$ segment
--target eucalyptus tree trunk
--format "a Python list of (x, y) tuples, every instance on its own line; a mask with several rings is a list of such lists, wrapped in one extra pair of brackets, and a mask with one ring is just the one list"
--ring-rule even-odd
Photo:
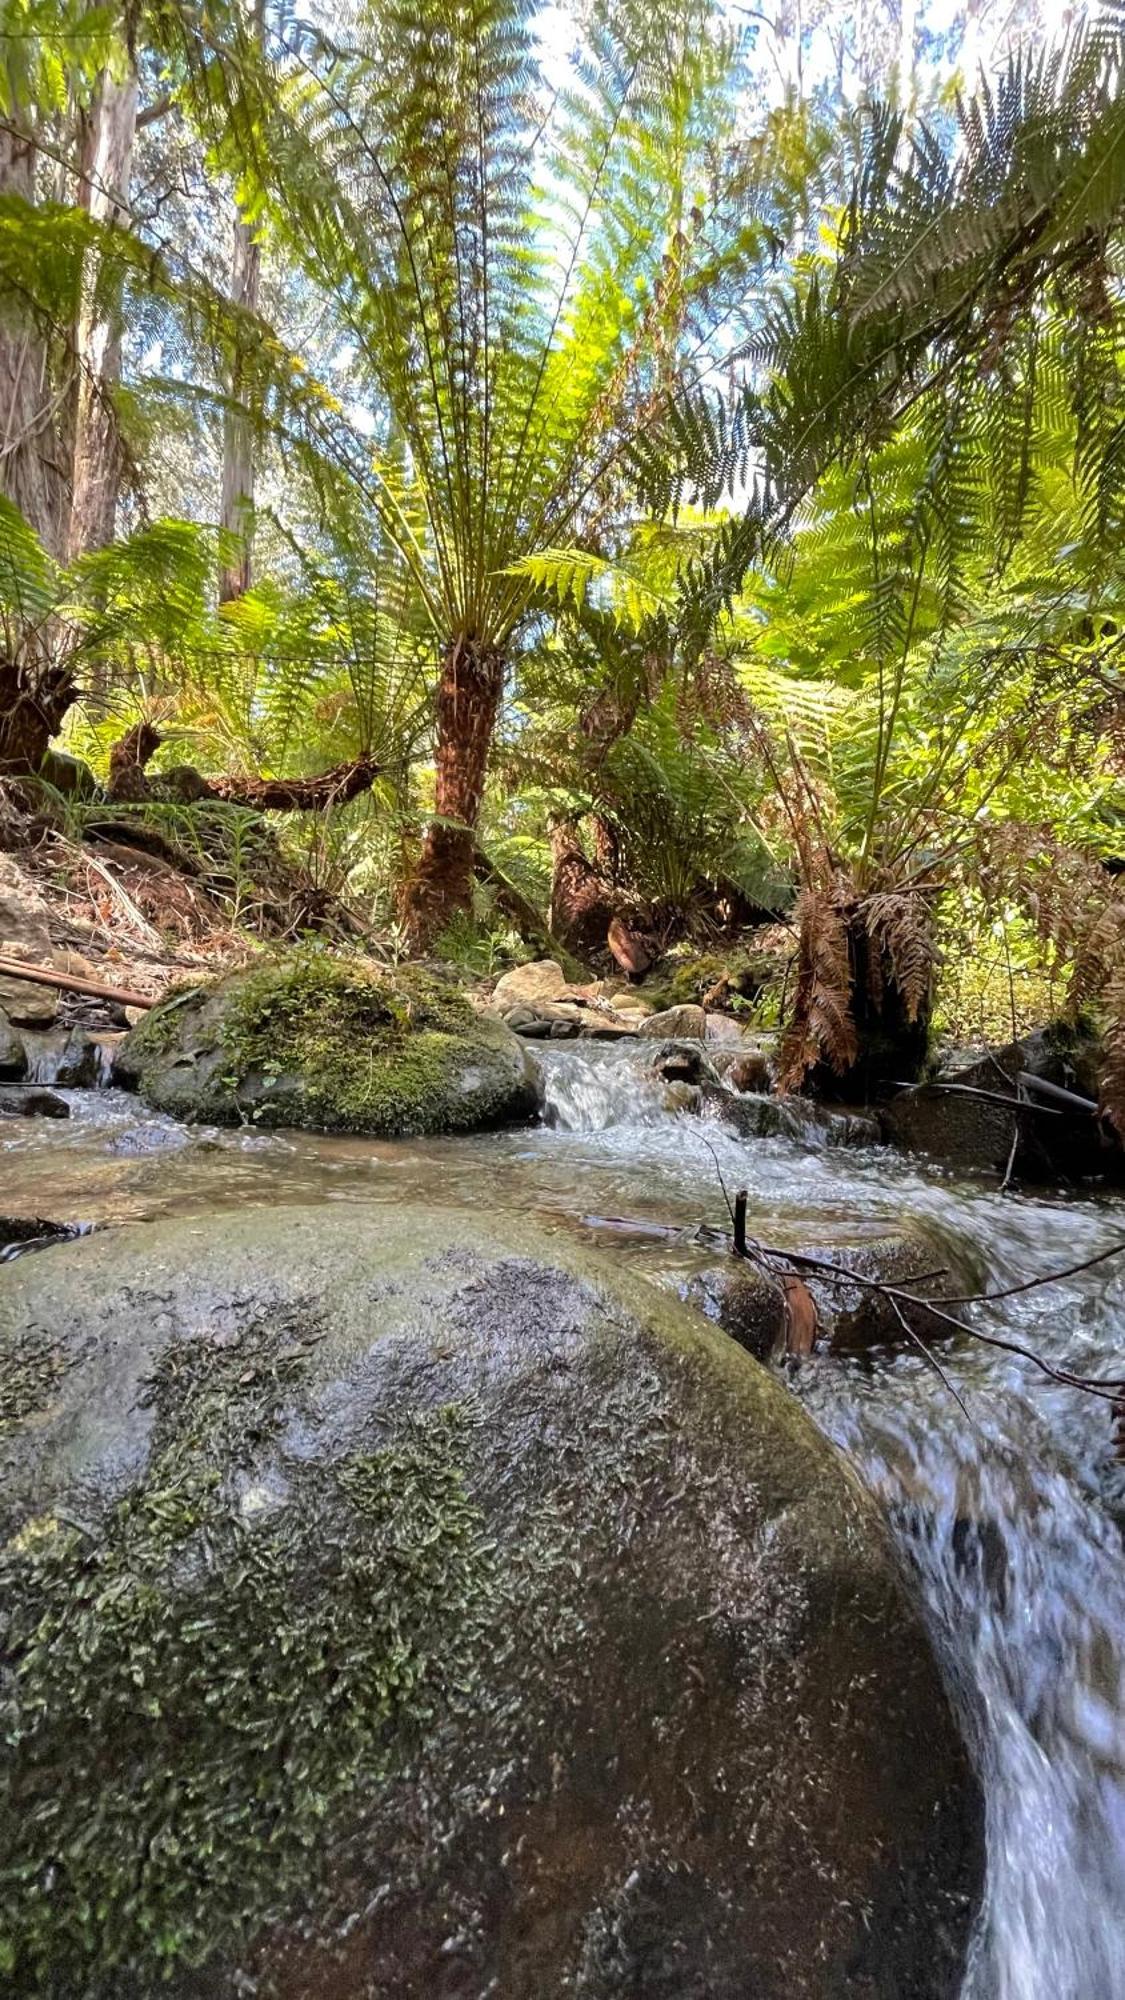
[[(75, 339), (77, 374), (71, 504), (67, 549), (70, 561), (113, 540), (123, 461), (118, 428), (111, 391), (121, 376), (121, 333), (98, 293), (98, 255), (92, 254), (84, 278)], [(129, 183), (136, 122), (138, 79), (132, 67), (120, 82), (103, 70), (85, 126), (81, 164), (80, 201), (94, 220), (113, 226), (126, 224), (129, 212)]]
[[(219, 581), (219, 602), (234, 600), (251, 588), (251, 541), (255, 480), (252, 429), (244, 403), (245, 369), (240, 342), (232, 361), (223, 431), (223, 456), (220, 527), (237, 547), (237, 556), (222, 564)], [(230, 289), (231, 305), (250, 316), (258, 311), (262, 253), (243, 214), (235, 212)], [(251, 10), (250, 32), (260, 47), (264, 33), (264, 0), (255, 0)]]
[[(68, 483), (61, 414), (70, 382), (36, 325), (10, 300), (0, 305), (0, 492), (19, 509), (54, 558), (64, 555)], [(68, 670), (53, 654), (51, 629), (25, 630), (17, 619), (0, 622), (0, 777), (22, 777), (37, 770), (74, 694)], [(35, 204), (38, 155), (32, 134), (10, 92), (7, 118), (0, 130), (0, 196)]]
[[(6, 302), (0, 312), (0, 492), (20, 510), (53, 556), (64, 554), (67, 480), (60, 442), (60, 410), (67, 386), (55, 379), (48, 347), (31, 320), (23, 318), (16, 307)], [(37, 154), (33, 138), (22, 129), (18, 107), (13, 105), (0, 132), (0, 196), (34, 203)]]
[(475, 835), (504, 677), (504, 659), (498, 650), (463, 635), (447, 647), (442, 661), (436, 696), (435, 816), (425, 834), (415, 871), (403, 891), (402, 908), (409, 942), (415, 951), (425, 950), (457, 913), (471, 910), (474, 873)]
[[(220, 517), (221, 529), (238, 544), (237, 558), (222, 565), (219, 586), (220, 601), (228, 601), (244, 594), (251, 585), (251, 550), (250, 537), (254, 497), (253, 441), (248, 413), (241, 403), (243, 369), (237, 352), (232, 365), (228, 402), (224, 418), (222, 487)], [(260, 286), (261, 251), (248, 225), (239, 214), (235, 220), (230, 294), (233, 305), (251, 314), (257, 310)]]

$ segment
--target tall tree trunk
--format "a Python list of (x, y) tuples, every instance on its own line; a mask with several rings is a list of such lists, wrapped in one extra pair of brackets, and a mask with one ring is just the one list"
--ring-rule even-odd
[[(232, 366), (228, 405), (224, 416), (223, 463), (220, 523), (224, 533), (238, 541), (238, 558), (223, 564), (220, 572), (219, 601), (228, 601), (243, 595), (251, 586), (251, 549), (250, 538), (254, 497), (253, 441), (248, 413), (241, 403), (243, 369), (237, 353)], [(239, 216), (235, 220), (230, 299), (235, 306), (255, 313), (259, 301), (261, 252), (247, 223)]]
[[(95, 254), (84, 277), (75, 344), (78, 367), (71, 508), (67, 546), (70, 561), (113, 540), (122, 469), (122, 449), (110, 392), (121, 376), (121, 335), (98, 295), (98, 260)], [(81, 170), (80, 200), (93, 219), (116, 227), (128, 222), (129, 184), (135, 130), (138, 81), (133, 69), (119, 82), (106, 71), (101, 74), (85, 128)]]
[[(64, 391), (53, 379), (48, 348), (35, 325), (9, 301), (0, 310), (0, 492), (21, 511), (51, 554), (59, 558), (64, 552), (67, 479), (60, 444), (59, 408)], [(15, 197), (33, 204), (35, 196), (36, 149), (32, 137), (21, 129), (19, 110), (13, 105), (0, 135), (0, 197)]]
[(488, 759), (503, 683), (504, 663), (499, 651), (462, 636), (448, 647), (442, 661), (436, 697), (435, 818), (425, 834), (415, 872), (403, 891), (402, 911), (410, 943), (415, 950), (425, 949), (458, 911), (471, 911), (476, 827), (483, 795)]
[[(255, 480), (252, 430), (243, 400), (245, 368), (240, 345), (233, 358), (224, 423), (220, 526), (238, 545), (237, 557), (222, 564), (219, 582), (219, 602), (234, 600), (251, 588), (251, 541)], [(231, 305), (251, 315), (257, 312), (260, 292), (261, 250), (241, 212), (235, 212), (230, 289)], [(256, 0), (252, 10), (251, 32), (260, 47), (264, 32), (264, 0)]]
[[(62, 443), (62, 410), (70, 386), (40, 329), (10, 298), (0, 305), (0, 492), (19, 509), (51, 555), (58, 559), (65, 553), (68, 469)], [(36, 772), (75, 692), (54, 620), (25, 632), (14, 619), (0, 635), (0, 779), (25, 777)], [(35, 204), (38, 155), (32, 132), (10, 90), (7, 117), (0, 134), (0, 196)]]

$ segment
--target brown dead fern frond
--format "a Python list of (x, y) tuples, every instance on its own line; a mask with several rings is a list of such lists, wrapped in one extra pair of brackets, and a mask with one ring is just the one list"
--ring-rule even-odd
[(822, 1061), (842, 1075), (856, 1059), (858, 1044), (851, 1003), (852, 975), (847, 912), (838, 893), (807, 888), (800, 894), (796, 910), (799, 932), (799, 974), (792, 1018), (781, 1044), (779, 1087), (785, 1091), (799, 1088), (809, 1070)]
[(879, 891), (866, 896), (859, 910), (873, 950), (869, 953), (869, 982), (874, 982), (872, 1000), (881, 1001), (885, 979), (891, 979), (901, 996), (909, 1022), (916, 1023), (929, 1003), (938, 961), (932, 894), (923, 887)]

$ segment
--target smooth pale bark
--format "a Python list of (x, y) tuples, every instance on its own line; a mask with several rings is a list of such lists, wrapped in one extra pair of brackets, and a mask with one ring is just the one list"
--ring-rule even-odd
[[(220, 526), (237, 547), (238, 556), (221, 566), (219, 582), (220, 603), (242, 596), (250, 588), (252, 577), (252, 539), (255, 489), (254, 439), (245, 397), (245, 361), (240, 345), (233, 357), (224, 422)], [(243, 214), (235, 211), (230, 290), (231, 303), (238, 311), (255, 316), (259, 303), (262, 253)], [(264, 0), (251, 0), (248, 31), (260, 50), (264, 36)]]
[[(75, 343), (78, 372), (68, 553), (70, 560), (113, 540), (122, 469), (122, 453), (111, 393), (121, 371), (121, 333), (98, 296), (98, 268), (94, 257), (85, 276)], [(103, 71), (86, 124), (81, 169), (80, 200), (93, 219), (115, 227), (127, 224), (129, 213), (129, 182), (135, 133), (138, 80), (132, 69), (121, 81)]]
[(410, 943), (415, 951), (425, 950), (457, 913), (472, 910), (476, 828), (483, 795), (489, 753), (503, 685), (504, 661), (496, 650), (463, 636), (447, 648), (441, 667), (436, 698), (435, 817), (425, 834), (414, 874), (403, 891), (402, 915)]
[[(20, 510), (50, 553), (58, 559), (64, 554), (67, 506), (67, 470), (62, 443), (62, 413), (68, 391), (68, 376), (57, 377), (48, 346), (34, 322), (9, 301), (0, 312), (0, 492)], [(0, 633), (0, 778), (36, 771), (73, 695), (73, 684), (51, 624), (24, 632), (13, 626)], [(31, 133), (23, 127), (18, 106), (13, 103), (0, 134), (0, 196), (35, 202), (37, 154)]]
[[(222, 488), (220, 516), (221, 528), (239, 543), (238, 560), (224, 565), (220, 572), (219, 597), (226, 602), (247, 592), (251, 582), (251, 535), (254, 495), (253, 441), (249, 415), (243, 404), (242, 368), (237, 355), (233, 365), (229, 399), (224, 419)], [(253, 314), (257, 310), (260, 286), (261, 252), (247, 224), (240, 215), (235, 222), (230, 301), (237, 307)]]
[[(59, 558), (64, 552), (67, 479), (60, 444), (60, 411), (66, 395), (66, 384), (54, 381), (47, 345), (30, 319), (23, 318), (16, 307), (6, 304), (0, 317), (0, 492), (19, 508), (51, 554)], [(0, 196), (35, 202), (36, 149), (32, 138), (20, 130), (19, 112), (14, 106), (0, 134)]]

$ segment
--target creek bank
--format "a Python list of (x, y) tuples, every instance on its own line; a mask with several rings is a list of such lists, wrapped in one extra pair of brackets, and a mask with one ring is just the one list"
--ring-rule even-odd
[(457, 1996), (489, 1990), (520, 2000), (566, 1991), (594, 2000), (737, 2000), (954, 1999), (982, 1871), (980, 1800), (928, 1646), (907, 1603), (876, 1507), (785, 1389), (681, 1307), (598, 1259), (513, 1219), (487, 1223), (449, 1209), (321, 1206), (136, 1226), (15, 1263), (0, 1288), (0, 1531), (10, 1677), (0, 1696), (11, 1853), (0, 1933), (20, 1993), (83, 2000), (204, 2000)]
[(364, 963), (299, 952), (278, 961), (173, 995), (143, 1018), (122, 1042), (114, 1061), (114, 1080), (137, 1090), (149, 1107), (191, 1122), (255, 1125), (393, 1137), (469, 1132), (534, 1119), (541, 1105), (541, 1078), (527, 1050), (502, 1022), (475, 1011), (455, 985), (411, 965), (387, 973)]

